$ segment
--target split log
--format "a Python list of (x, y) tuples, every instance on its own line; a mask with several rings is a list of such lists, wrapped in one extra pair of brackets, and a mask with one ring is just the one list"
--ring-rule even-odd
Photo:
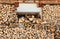
[(36, 22), (37, 24), (41, 22), (41, 19), (40, 18), (36, 18)]

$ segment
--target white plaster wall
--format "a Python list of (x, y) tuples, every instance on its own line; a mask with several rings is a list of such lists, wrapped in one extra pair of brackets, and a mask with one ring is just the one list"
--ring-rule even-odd
[(22, 3), (24, 4), (19, 4), (19, 7), (17, 8), (17, 12), (41, 12), (41, 8), (37, 8), (37, 5), (35, 4), (26, 4)]

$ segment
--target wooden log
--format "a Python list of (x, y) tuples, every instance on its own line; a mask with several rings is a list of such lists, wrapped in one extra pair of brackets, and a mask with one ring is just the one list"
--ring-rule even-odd
[(37, 24), (41, 22), (41, 19), (40, 18), (36, 18), (36, 22)]
[(19, 17), (19, 22), (24, 22), (25, 21), (24, 17), (20, 18)]

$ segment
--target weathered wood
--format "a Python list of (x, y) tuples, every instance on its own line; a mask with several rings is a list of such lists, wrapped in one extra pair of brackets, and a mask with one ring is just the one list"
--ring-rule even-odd
[(59, 18), (56, 18), (60, 16), (59, 14), (60, 12), (59, 11), (59, 7), (60, 5), (45, 5), (43, 8), (43, 20), (49, 22), (50, 22), (54, 23), (52, 22), (56, 23), (52, 25), (56, 25), (58, 20), (59, 19), (60, 20)]
[(60, 4), (60, 1), (58, 0), (40, 0), (40, 3), (43, 4)]
[[(11, 22), (13, 24), (18, 22), (18, 20), (17, 16), (15, 12), (15, 8), (14, 5), (2, 4), (0, 4), (0, 8), (1, 6), (0, 11), (0, 25), (9, 26)], [(12, 26), (12, 25), (11, 24), (11, 26)], [(15, 26), (16, 26), (16, 25), (15, 24)]]

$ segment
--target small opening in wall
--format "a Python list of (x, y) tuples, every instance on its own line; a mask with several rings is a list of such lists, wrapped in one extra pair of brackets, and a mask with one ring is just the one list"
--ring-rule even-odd
[(39, 18), (40, 20), (41, 18), (39, 14), (29, 14), (31, 13), (27, 14), (20, 14), (22, 13), (18, 14), (17, 15), (19, 22), (19, 27), (24, 27), (25, 26), (24, 24), (26, 21), (26, 23), (28, 22), (33, 23), (37, 23), (29, 20), (31, 19), (29, 18), (35, 19), (35, 20)]

